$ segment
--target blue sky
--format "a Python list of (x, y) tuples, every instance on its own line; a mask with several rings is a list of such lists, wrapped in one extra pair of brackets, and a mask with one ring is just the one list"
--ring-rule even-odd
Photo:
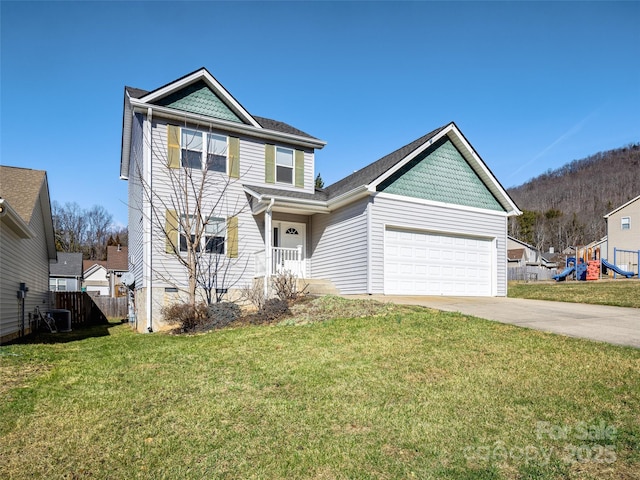
[(78, 202), (81, 206), (103, 205), (120, 225), (126, 224), (126, 182), (119, 179), (123, 94), (124, 85), (151, 90), (205, 66), (250, 113), (287, 122), (329, 143), (316, 156), (316, 167), (327, 185), (448, 122), (454, 120), (502, 184), (508, 188), (575, 159), (640, 141), (640, 2), (262, 2), (1, 2), (1, 164), (47, 170), (52, 200)]

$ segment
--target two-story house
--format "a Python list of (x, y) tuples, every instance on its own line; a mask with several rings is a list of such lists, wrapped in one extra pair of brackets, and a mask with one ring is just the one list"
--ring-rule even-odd
[[(184, 222), (206, 210), (207, 220), (200, 252), (209, 255), (216, 267), (224, 263), (224, 282), (215, 287), (233, 290), (286, 269), (304, 278), (329, 280), (341, 294), (386, 294), (506, 296), (507, 217), (521, 212), (454, 122), (436, 129), (322, 190), (315, 189), (315, 151), (324, 147), (325, 142), (287, 124), (250, 114), (204, 67), (152, 91), (125, 87), (120, 176), (129, 181), (129, 270), (135, 278), (136, 317), (138, 330), (153, 330), (162, 324), (161, 307), (176, 298), (174, 293), (189, 282), (182, 257), (191, 232)], [(205, 172), (211, 182), (198, 207), (194, 197)]]
[[(640, 195), (613, 210), (604, 216), (607, 223), (607, 247), (606, 258), (610, 263), (615, 265), (625, 271), (633, 272), (637, 275), (639, 272), (638, 268), (640, 253)], [(602, 253), (603, 259), (606, 253)]]

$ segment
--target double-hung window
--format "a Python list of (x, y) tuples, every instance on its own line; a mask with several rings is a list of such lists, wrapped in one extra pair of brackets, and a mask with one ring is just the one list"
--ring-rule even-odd
[(208, 134), (207, 161), (207, 170), (226, 173), (227, 165), (227, 139), (224, 135)]
[(223, 218), (213, 217), (209, 217), (205, 225), (200, 225), (199, 229), (202, 233), (198, 242), (196, 231), (198, 230), (197, 219), (193, 216), (189, 216), (187, 221), (187, 217), (183, 217), (180, 234), (180, 251), (185, 253), (188, 249), (187, 234), (182, 227), (187, 224), (191, 226), (190, 237), (191, 243), (196, 243), (195, 248), (196, 253), (204, 250), (207, 253), (225, 254), (226, 220)]
[(202, 133), (190, 130), (184, 129), (182, 131), (181, 145), (182, 159), (182, 166), (187, 168), (196, 169), (202, 169), (202, 145), (203, 147)]
[(282, 183), (293, 184), (294, 155), (293, 150), (281, 147), (276, 147), (276, 181)]
[(621, 220), (621, 229), (624, 230), (629, 230), (630, 228), (630, 217), (622, 217)]
[[(213, 171), (226, 173), (227, 169), (227, 137), (222, 135), (200, 132), (183, 128), (181, 136), (181, 162), (182, 166), (187, 168)], [(206, 150), (203, 148), (206, 144)]]
[(49, 290), (52, 291), (66, 291), (66, 279), (59, 278), (57, 279), (54, 278), (49, 280), (50, 286)]

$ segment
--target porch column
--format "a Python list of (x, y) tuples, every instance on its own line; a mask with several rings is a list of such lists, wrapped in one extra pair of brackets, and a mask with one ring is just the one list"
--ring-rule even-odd
[(265, 269), (264, 286), (263, 284), (265, 298), (268, 295), (268, 283), (271, 276), (272, 260), (272, 247), (271, 249), (272, 241), (272, 212), (271, 208), (267, 208), (265, 212), (265, 218), (264, 222), (265, 228)]

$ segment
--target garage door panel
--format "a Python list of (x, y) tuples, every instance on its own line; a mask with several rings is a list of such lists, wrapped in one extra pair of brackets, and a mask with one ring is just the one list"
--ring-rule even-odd
[(492, 267), (492, 244), (491, 240), (388, 228), (385, 234), (385, 293), (392, 294), (437, 295), (491, 295)]

